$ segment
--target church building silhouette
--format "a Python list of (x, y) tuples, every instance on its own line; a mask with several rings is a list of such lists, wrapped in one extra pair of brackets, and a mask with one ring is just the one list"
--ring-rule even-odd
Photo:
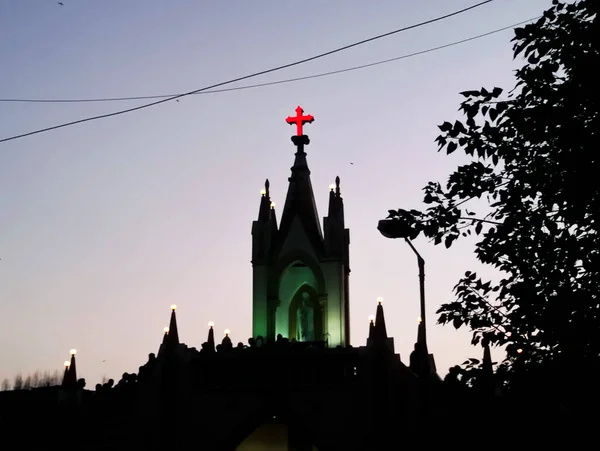
[(291, 138), (296, 150), (287, 193), (279, 224), (267, 179), (261, 194), (258, 217), (252, 224), (253, 311), (252, 322), (253, 335), (247, 344), (234, 345), (227, 331), (219, 344), (216, 340), (214, 328), (209, 324), (208, 338), (199, 351), (187, 348), (179, 339), (175, 309), (171, 313), (170, 323), (147, 381), (139, 381), (143, 386), (144, 411), (151, 418), (160, 418), (159, 425), (174, 421), (182, 444), (191, 439), (184, 431), (203, 437), (205, 449), (250, 450), (268, 449), (315, 450), (386, 449), (396, 432), (394, 424), (412, 424), (419, 410), (426, 407), (424, 400), (440, 381), (425, 343), (420, 343), (424, 352), (411, 355), (412, 369), (404, 364), (394, 349), (394, 341), (387, 333), (382, 301), (374, 305), (375, 315), (369, 326), (369, 337), (364, 347), (350, 346), (349, 267), (350, 232), (345, 223), (340, 177), (330, 188), (328, 214), (320, 225), (305, 150), (310, 141), (302, 126), (315, 120), (298, 106), (295, 117), (287, 117), (287, 122), (297, 127), (297, 133)]
[(227, 330), (220, 340), (210, 322), (206, 340), (199, 350), (181, 343), (177, 325), (176, 306), (172, 306), (170, 321), (156, 355), (152, 353), (137, 374), (125, 374), (118, 384), (97, 385), (95, 391), (84, 390), (82, 381), (77, 379), (74, 351), (59, 392), (30, 399), (24, 393), (6, 396), (2, 420), (19, 415), (47, 415), (46, 421), (38, 419), (47, 432), (46, 438), (21, 436), (47, 445), (59, 434), (55, 428), (69, 428), (71, 439), (60, 449), (117, 449), (169, 450), (182, 449), (247, 451), (254, 450), (398, 450), (399, 431), (415, 431), (441, 407), (443, 386), (426, 345), (424, 323), (419, 324), (415, 349), (406, 365), (395, 351), (393, 338), (387, 332), (382, 300), (373, 305), (375, 315), (370, 320), (368, 341), (361, 347), (350, 346), (349, 267), (350, 234), (345, 222), (340, 178), (330, 187), (328, 212), (321, 225), (314, 198), (306, 152), (309, 140), (302, 127), (315, 119), (298, 107), (295, 116), (286, 120), (297, 128), (292, 140), (296, 150), (286, 199), (278, 222), (268, 179), (261, 194), (258, 216), (252, 225), (252, 269), (253, 275), (252, 336), (247, 343), (234, 344)]

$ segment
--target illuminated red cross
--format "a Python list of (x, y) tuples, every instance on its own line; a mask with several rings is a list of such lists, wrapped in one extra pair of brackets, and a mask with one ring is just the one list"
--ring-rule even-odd
[(303, 133), (302, 127), (306, 123), (312, 123), (314, 120), (314, 116), (310, 115), (303, 116), (304, 110), (299, 106), (295, 109), (296, 113), (296, 117), (289, 116), (285, 121), (291, 125), (295, 124), (297, 127), (297, 135), (302, 137)]

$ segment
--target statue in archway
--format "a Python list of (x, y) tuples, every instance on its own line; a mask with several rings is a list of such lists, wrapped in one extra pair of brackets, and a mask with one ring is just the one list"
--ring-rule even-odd
[(310, 298), (309, 293), (303, 291), (301, 304), (297, 310), (297, 316), (296, 320), (297, 328), (297, 340), (303, 342), (314, 341), (315, 337), (314, 324), (314, 309), (310, 302)]

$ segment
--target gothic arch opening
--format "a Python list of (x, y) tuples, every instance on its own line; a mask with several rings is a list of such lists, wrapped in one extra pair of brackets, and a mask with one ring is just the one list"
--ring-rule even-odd
[[(310, 283), (317, 291), (321, 295), (325, 294), (326, 289), (324, 276), (318, 261), (307, 252), (298, 249), (290, 252), (278, 259), (273, 268), (273, 277), (272, 281), (278, 284), (287, 271), (291, 268), (297, 268), (304, 267), (310, 270), (314, 279), (314, 283)], [(272, 294), (278, 290), (279, 286), (274, 284), (271, 284), (270, 288)]]
[(324, 341), (324, 335), (325, 313), (321, 304), (322, 292), (324, 288), (324, 279), (320, 268), (316, 262), (299, 258), (289, 258), (285, 259), (287, 266), (283, 267), (277, 278), (277, 298), (279, 302), (275, 314), (275, 335), (280, 334), (285, 337), (299, 341)]

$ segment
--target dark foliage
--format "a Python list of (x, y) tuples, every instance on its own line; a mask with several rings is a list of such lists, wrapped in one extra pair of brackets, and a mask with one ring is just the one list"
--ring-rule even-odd
[[(585, 0), (570, 4), (555, 1), (537, 22), (515, 29), (513, 56), (525, 58), (525, 65), (516, 72), (516, 86), (505, 96), (499, 87), (461, 92), (465, 99), (460, 106), (465, 121), (445, 122), (439, 126), (442, 133), (435, 141), (448, 154), (461, 150), (473, 160), (451, 174), (445, 187), (431, 181), (424, 189), (424, 203), (430, 205), (423, 211), (390, 210), (390, 217), (402, 222), (412, 239), (421, 234), (449, 247), (462, 236), (479, 235), (475, 256), (483, 263), (499, 269), (502, 277), (498, 283), (487, 282), (468, 270), (455, 287), (456, 298), (438, 309), (439, 323), (471, 328), (474, 345), (486, 338), (493, 345), (505, 346), (507, 354), (501, 372), (513, 373), (521, 368), (529, 368), (531, 375), (542, 368), (593, 368), (600, 354), (600, 312), (598, 296), (600, 292), (600, 189), (595, 178), (600, 171), (598, 132), (600, 128), (598, 79), (595, 68), (600, 67), (598, 1)], [(475, 198), (487, 200), (485, 216), (468, 210), (468, 201)]]

